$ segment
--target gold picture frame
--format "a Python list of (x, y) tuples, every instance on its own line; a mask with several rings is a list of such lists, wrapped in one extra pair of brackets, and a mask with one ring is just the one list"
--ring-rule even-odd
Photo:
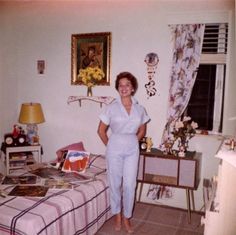
[(110, 68), (111, 46), (111, 32), (102, 32), (100, 33), (76, 34), (72, 34), (71, 39), (71, 62), (72, 66), (71, 69), (71, 85), (84, 85), (82, 81), (78, 76), (80, 69), (84, 69), (87, 67), (93, 67), (97, 66), (101, 68), (105, 75), (103, 79), (99, 81), (97, 81), (96, 85), (110, 85)]

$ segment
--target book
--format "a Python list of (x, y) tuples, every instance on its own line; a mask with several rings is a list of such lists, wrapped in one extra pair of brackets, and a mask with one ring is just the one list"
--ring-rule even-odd
[(10, 191), (8, 195), (11, 196), (23, 196), (40, 197), (44, 197), (46, 194), (49, 188), (44, 186), (34, 185), (36, 186), (28, 185), (17, 185)]
[(21, 161), (23, 160), (13, 160), (15, 161), (11, 161), (9, 165), (11, 166), (9, 167), (14, 167), (25, 166), (26, 164), (25, 160)]
[(69, 150), (67, 153), (62, 169), (62, 171), (67, 172), (85, 172), (87, 165), (88, 165), (90, 153), (85, 151), (83, 151)]
[(23, 153), (19, 153), (15, 154), (15, 152), (13, 155), (13, 153), (9, 155), (9, 160), (13, 160), (11, 161), (16, 160), (26, 160), (27, 156), (27, 155)]
[(37, 178), (37, 176), (28, 175), (24, 175), (22, 176), (5, 176), (2, 182), (2, 184), (13, 184), (11, 185), (18, 184), (36, 184)]

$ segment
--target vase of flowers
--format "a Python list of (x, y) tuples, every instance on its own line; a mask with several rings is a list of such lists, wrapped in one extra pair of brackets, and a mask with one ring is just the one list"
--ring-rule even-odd
[(105, 76), (103, 70), (98, 67), (86, 67), (85, 69), (81, 69), (79, 70), (78, 79), (82, 81), (84, 85), (86, 85), (88, 89), (87, 90), (87, 96), (92, 96), (92, 87), (93, 87), (98, 84), (98, 82), (102, 80)]
[(93, 87), (89, 86), (87, 88), (87, 95), (88, 97), (92, 97), (93, 96), (92, 92), (92, 88)]
[(182, 157), (184, 157), (186, 152), (188, 148), (188, 144), (190, 139), (193, 138), (196, 133), (196, 129), (198, 128), (198, 124), (190, 119), (192, 118), (188, 116), (182, 117), (184, 118), (173, 122), (172, 125), (173, 129), (171, 133), (172, 133), (174, 142), (178, 140), (178, 151), (179, 151), (178, 155)]

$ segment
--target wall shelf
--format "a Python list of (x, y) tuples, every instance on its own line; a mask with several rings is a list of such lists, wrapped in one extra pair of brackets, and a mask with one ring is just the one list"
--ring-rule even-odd
[(100, 107), (102, 107), (102, 104), (106, 104), (106, 105), (111, 103), (114, 99), (113, 97), (107, 96), (69, 96), (67, 102), (67, 104), (69, 104), (73, 102), (79, 102), (80, 108), (82, 104), (82, 100), (86, 100), (98, 103), (100, 104)]

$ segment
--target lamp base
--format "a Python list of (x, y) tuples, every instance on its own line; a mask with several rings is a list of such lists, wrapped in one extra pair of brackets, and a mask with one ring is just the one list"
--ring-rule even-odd
[(30, 145), (38, 145), (39, 143), (38, 128), (36, 124), (27, 124), (26, 131), (27, 129), (27, 140)]

